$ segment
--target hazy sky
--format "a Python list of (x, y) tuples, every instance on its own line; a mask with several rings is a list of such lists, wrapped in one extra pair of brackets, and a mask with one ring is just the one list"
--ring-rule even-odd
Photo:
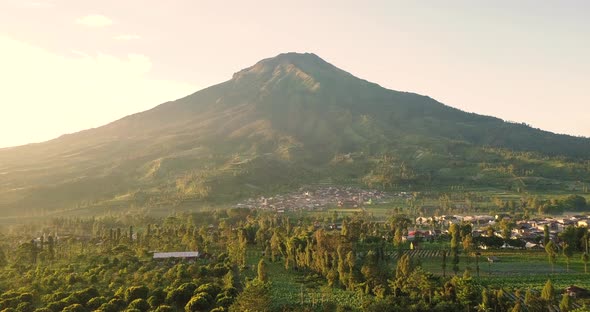
[(208, 86), (230, 79), (233, 73), (264, 58), (291, 51), (315, 53), (329, 62), (360, 77), (392, 89), (428, 95), (448, 105), (465, 110), (530, 124), (553, 132), (590, 136), (590, 1), (473, 1), (369, 1), (278, 1), (128, 0), (0, 0), (0, 146), (10, 146), (46, 140), (68, 133), (99, 126), (122, 117), (186, 95)]

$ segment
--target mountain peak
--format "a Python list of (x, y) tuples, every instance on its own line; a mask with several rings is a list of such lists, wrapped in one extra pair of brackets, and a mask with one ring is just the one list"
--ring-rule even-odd
[(354, 76), (346, 72), (329, 63), (314, 53), (308, 53), (289, 52), (282, 53), (274, 57), (263, 59), (252, 66), (244, 69), (234, 74), (232, 80), (235, 82), (246, 80), (254, 79), (260, 82), (277, 81), (288, 75), (295, 77), (313, 89), (317, 89), (319, 85), (320, 81), (330, 80), (334, 79), (339, 80), (344, 77), (349, 78)]

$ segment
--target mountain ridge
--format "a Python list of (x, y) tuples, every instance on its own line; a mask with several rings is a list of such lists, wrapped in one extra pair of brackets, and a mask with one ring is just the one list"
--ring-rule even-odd
[[(590, 152), (590, 140), (537, 130), (521, 124), (507, 123), (498, 118), (470, 113), (445, 105), (427, 96), (391, 90), (357, 77), (325, 61), (315, 54), (285, 53), (259, 62), (234, 74), (231, 79), (176, 100), (163, 103), (149, 110), (130, 115), (101, 127), (66, 135), (50, 141), (0, 151), (0, 193), (0, 211), (36, 210), (40, 206), (50, 210), (101, 205), (107, 207), (117, 198), (129, 198), (127, 205), (172, 205), (195, 199), (226, 202), (238, 197), (252, 195), (252, 189), (245, 190), (243, 185), (253, 185), (267, 193), (331, 177), (338, 181), (353, 181), (360, 184), (382, 183), (383, 188), (398, 185), (425, 187), (431, 183), (465, 183), (475, 176), (490, 174), (488, 166), (504, 167), (511, 163), (524, 172), (543, 170), (538, 178), (584, 180), (584, 161)], [(570, 158), (564, 168), (544, 168), (547, 157)], [(509, 150), (528, 156), (526, 161), (515, 159), (501, 150)], [(390, 177), (381, 173), (388, 166), (396, 168)], [(492, 183), (511, 180), (511, 176), (502, 175)], [(340, 162), (341, 155), (353, 155), (345, 162)], [(383, 168), (384, 159), (392, 163)], [(407, 172), (400, 174), (402, 165)], [(580, 173), (571, 170), (580, 167)]]

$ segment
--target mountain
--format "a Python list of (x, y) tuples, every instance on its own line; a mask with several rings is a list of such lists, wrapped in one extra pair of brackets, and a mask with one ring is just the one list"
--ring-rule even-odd
[(169, 207), (200, 202), (227, 203), (242, 197), (282, 191), (305, 184), (322, 183), (366, 184), (374, 187), (423, 189), (440, 185), (506, 185), (529, 189), (554, 187), (561, 181), (587, 181), (590, 139), (555, 134), (491, 117), (464, 112), (418, 94), (389, 90), (357, 77), (330, 64), (314, 54), (285, 53), (262, 61), (233, 75), (232, 79), (177, 100), (164, 103), (150, 110), (132, 115), (101, 127), (63, 136), (47, 142), (0, 150), (0, 213), (9, 215), (79, 209), (116, 209), (134, 206)]

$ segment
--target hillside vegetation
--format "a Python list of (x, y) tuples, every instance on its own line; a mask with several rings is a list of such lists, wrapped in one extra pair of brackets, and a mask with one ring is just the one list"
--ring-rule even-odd
[(586, 190), (590, 169), (590, 139), (548, 133), (522, 124), (508, 123), (496, 118), (463, 112), (421, 95), (389, 90), (354, 76), (326, 62), (314, 54), (286, 53), (260, 62), (235, 74), (229, 81), (210, 87), (178, 100), (162, 104), (148, 111), (129, 116), (102, 127), (64, 136), (48, 142), (0, 150), (0, 210), (5, 216), (97, 207), (120, 209), (133, 206), (171, 207), (196, 202), (227, 203), (243, 197), (280, 192), (305, 184), (328, 180), (336, 184), (353, 184), (384, 188), (425, 189), (446, 185), (467, 185), (471, 187), (507, 187), (517, 191)]

